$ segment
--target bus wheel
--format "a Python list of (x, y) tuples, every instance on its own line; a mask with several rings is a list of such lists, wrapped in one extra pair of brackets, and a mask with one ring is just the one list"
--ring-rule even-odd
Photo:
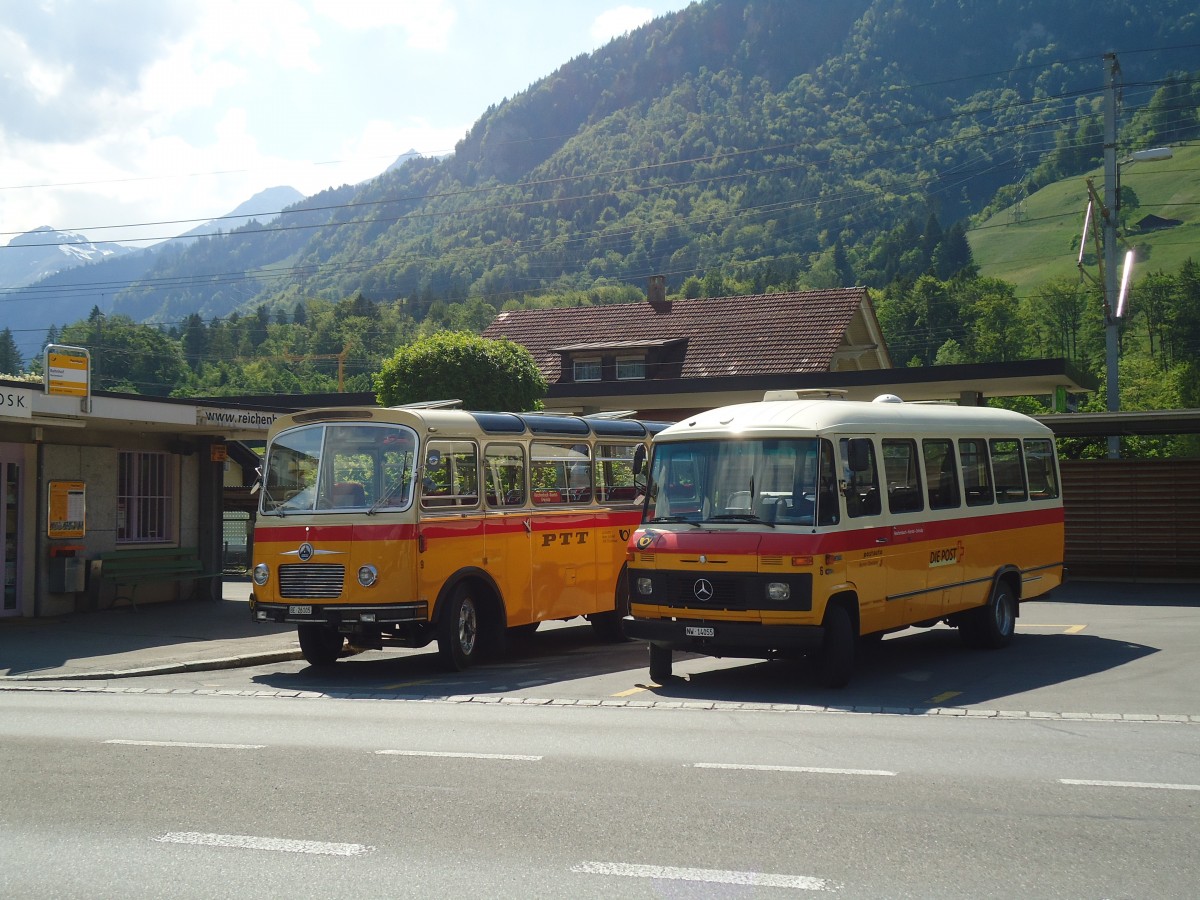
[(650, 680), (660, 685), (672, 679), (672, 649), (649, 643), (649, 676)]
[(477, 605), (467, 585), (458, 585), (447, 601), (448, 605), (441, 617), (438, 627), (439, 654), (444, 664), (452, 671), (461, 671), (469, 667), (477, 658), (479, 646), (479, 619)]
[(994, 585), (988, 604), (977, 612), (978, 619), (974, 628), (976, 645), (986, 649), (999, 649), (1010, 643), (1015, 632), (1017, 604), (1008, 579), (1002, 579)]
[(823, 687), (836, 688), (844, 687), (849, 681), (853, 672), (856, 638), (851, 618), (843, 605), (831, 605), (825, 615), (823, 640), (817, 663), (817, 679)]
[(299, 624), (298, 629), (298, 639), (304, 659), (313, 667), (323, 667), (333, 665), (341, 654), (344, 643), (344, 636), (335, 629), (324, 625), (310, 624)]

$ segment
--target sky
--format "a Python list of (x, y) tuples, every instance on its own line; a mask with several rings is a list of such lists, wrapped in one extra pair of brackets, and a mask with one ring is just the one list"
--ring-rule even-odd
[(447, 154), (488, 107), (520, 92), (574, 57), (591, 51), (653, 18), (685, 7), (686, 0), (326, 0), (0, 0), (0, 248), (17, 235), (41, 226), (142, 246), (227, 213), (264, 188), (287, 184), (306, 194), (374, 177), (409, 149), (427, 155)]

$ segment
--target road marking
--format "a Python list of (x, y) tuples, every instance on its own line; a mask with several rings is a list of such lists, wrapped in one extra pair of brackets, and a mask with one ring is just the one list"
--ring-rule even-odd
[(737, 885), (776, 887), (815, 891), (831, 891), (836, 887), (826, 879), (805, 876), (739, 871), (596, 862), (586, 862), (572, 867), (571, 871), (577, 873)]
[(1192, 784), (1151, 783), (1147, 782), (1118, 781), (1059, 779), (1060, 783), (1070, 785), (1109, 787), (1122, 787), (1150, 789), (1193, 791), (1200, 791), (1200, 785)]
[(1064, 633), (1069, 634), (1076, 634), (1081, 632), (1088, 626), (1084, 625), (1072, 625), (1066, 629)]
[(1021, 622), (1018, 627), (1025, 628), (1057, 628), (1064, 629), (1064, 634), (1076, 634), (1086, 629), (1086, 624), (1076, 624), (1072, 625), (1056, 624), (1028, 623)]
[(168, 832), (154, 839), (158, 842), (190, 845), (219, 847), (338, 856), (355, 856), (371, 852), (376, 848), (354, 843), (337, 843), (284, 839), (242, 835), (229, 835), (193, 832)]
[(646, 691), (649, 688), (645, 686), (639, 686), (611, 695), (613, 697), (625, 697)]
[(381, 690), (393, 690), (432, 683), (438, 679), (422, 679), (381, 686)]
[(759, 771), (772, 771), (797, 773), (882, 776), (896, 776), (896, 772), (881, 770), (838, 768), (808, 767), (773, 765), (735, 764), (713, 763), (695, 763), (693, 768)]
[(136, 746), (163, 747), (175, 747), (213, 749), (248, 750), (264, 749), (265, 745), (253, 744), (240, 744), (193, 742), (171, 741), (136, 740), (111, 739), (104, 742), (106, 744)]
[(934, 704), (938, 704), (943, 703), (953, 698), (961, 695), (961, 692), (955, 691), (946, 691), (930, 699), (929, 703)]
[(539, 755), (491, 754), (481, 753), (403, 750), (384, 749), (373, 751), (378, 755), (391, 755), (425, 757), (488, 760), (533, 761), (539, 761), (544, 758)]

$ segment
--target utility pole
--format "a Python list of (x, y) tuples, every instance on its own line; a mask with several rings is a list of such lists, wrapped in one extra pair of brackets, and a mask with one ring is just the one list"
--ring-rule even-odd
[[(1103, 120), (1104, 127), (1103, 160), (1105, 176), (1102, 231), (1103, 235), (1103, 288), (1106, 331), (1106, 408), (1108, 412), (1120, 411), (1119, 380), (1119, 323), (1117, 303), (1117, 257), (1118, 169), (1116, 150), (1117, 140), (1117, 83), (1120, 76), (1120, 67), (1115, 52), (1104, 54), (1107, 76)], [(1120, 434), (1110, 434), (1108, 438), (1108, 458), (1120, 458)]]

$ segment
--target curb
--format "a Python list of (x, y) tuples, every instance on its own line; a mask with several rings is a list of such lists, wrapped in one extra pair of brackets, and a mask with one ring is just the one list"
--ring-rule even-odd
[(136, 668), (101, 671), (73, 672), (54, 674), (0, 675), (0, 682), (33, 682), (56, 681), (99, 680), (236, 668), (303, 659), (302, 652), (297, 649), (183, 662), (172, 662)]

